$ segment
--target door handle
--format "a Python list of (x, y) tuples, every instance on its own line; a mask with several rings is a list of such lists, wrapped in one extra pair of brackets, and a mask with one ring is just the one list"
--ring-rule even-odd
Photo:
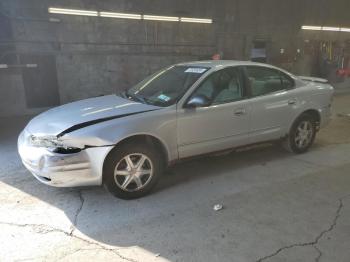
[(298, 102), (297, 101), (296, 99), (292, 99), (288, 101), (288, 105), (294, 105)]
[(245, 109), (241, 108), (237, 109), (234, 111), (234, 113), (236, 116), (241, 116), (245, 114), (246, 113)]

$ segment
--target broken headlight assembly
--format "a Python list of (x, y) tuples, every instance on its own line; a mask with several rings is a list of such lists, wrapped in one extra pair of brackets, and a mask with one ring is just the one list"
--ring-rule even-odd
[(52, 152), (56, 153), (65, 154), (77, 153), (81, 151), (81, 149), (76, 147), (72, 147), (67, 145), (63, 141), (59, 139), (55, 136), (42, 136), (38, 137), (33, 135), (29, 137), (29, 141), (28, 142), (30, 146), (37, 147), (45, 148)]

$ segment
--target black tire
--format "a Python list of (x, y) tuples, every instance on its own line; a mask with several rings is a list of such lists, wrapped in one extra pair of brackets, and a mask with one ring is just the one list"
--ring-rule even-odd
[[(113, 149), (107, 157), (104, 164), (103, 171), (103, 185), (110, 193), (119, 198), (124, 199), (133, 199), (142, 197), (148, 194), (156, 185), (159, 179), (163, 172), (164, 166), (160, 152), (157, 152), (156, 148), (150, 144), (144, 143), (134, 142), (122, 144)], [(134, 182), (129, 184), (129, 188), (125, 189), (121, 188), (119, 181), (120, 177), (116, 178), (114, 173), (117, 166), (122, 165), (121, 161), (125, 161), (124, 158), (129, 155), (137, 157), (138, 153), (144, 155), (148, 158), (146, 164), (150, 165), (153, 170), (152, 175), (147, 183), (142, 188), (138, 189), (130, 189)], [(136, 182), (134, 187), (137, 187)], [(150, 161), (151, 163), (147, 162)]]
[[(285, 149), (290, 152), (294, 153), (299, 154), (307, 152), (312, 145), (315, 139), (316, 133), (316, 121), (311, 115), (307, 114), (304, 114), (297, 118), (297, 119), (293, 124), (290, 130), (288, 137), (284, 140), (282, 144)], [(305, 123), (309, 123), (311, 132), (310, 136), (305, 144), (302, 145), (298, 144), (296, 140), (299, 133), (298, 128)]]

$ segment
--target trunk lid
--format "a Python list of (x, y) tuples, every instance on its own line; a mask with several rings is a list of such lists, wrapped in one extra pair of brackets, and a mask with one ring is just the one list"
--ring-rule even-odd
[(314, 77), (304, 76), (297, 76), (302, 80), (308, 82), (324, 83), (328, 83), (328, 80), (326, 79)]

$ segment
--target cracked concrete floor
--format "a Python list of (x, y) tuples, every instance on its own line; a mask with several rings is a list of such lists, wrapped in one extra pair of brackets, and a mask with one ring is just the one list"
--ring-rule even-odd
[[(69, 261), (109, 260), (118, 261), (301, 261), (350, 261), (350, 119), (345, 115), (350, 112), (350, 95), (341, 95), (334, 99), (334, 118), (330, 125), (319, 133), (314, 147), (305, 155), (292, 155), (275, 146), (252, 149), (244, 152), (215, 157), (198, 159), (183, 163), (173, 168), (163, 179), (153, 194), (142, 199), (131, 201), (125, 201), (114, 198), (99, 187), (57, 189), (40, 184), (22, 167), (16, 152), (16, 137), (25, 124), (27, 118), (1, 119), (0, 135), (0, 261), (54, 261), (58, 260)], [(217, 213), (211, 208), (217, 203), (223, 204), (225, 208)]]

